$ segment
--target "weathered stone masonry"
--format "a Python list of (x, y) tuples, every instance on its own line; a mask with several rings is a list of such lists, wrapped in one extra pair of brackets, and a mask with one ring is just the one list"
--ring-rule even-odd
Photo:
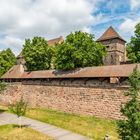
[(109, 118), (118, 119), (122, 118), (121, 114), (120, 113), (120, 104), (126, 102), (126, 97), (124, 97), (123, 93), (127, 88), (124, 86), (116, 85), (103, 82), (101, 82), (94, 80), (90, 80), (85, 82), (85, 80), (62, 80), (62, 82), (59, 78), (59, 80), (47, 81), (42, 81), (42, 82), (38, 80), (32, 81), (32, 80), (19, 83), (12, 83), (12, 84), (8, 86), (7, 90), (1, 95), (0, 99), (4, 102), (11, 102), (16, 100), (20, 98), (22, 94), (29, 102), (32, 107), (43, 107), (55, 109), (67, 112), (86, 115), (91, 115), (104, 118)]

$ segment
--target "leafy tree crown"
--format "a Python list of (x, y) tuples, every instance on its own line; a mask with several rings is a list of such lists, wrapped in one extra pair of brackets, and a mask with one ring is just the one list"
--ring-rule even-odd
[(44, 70), (51, 69), (51, 64), (54, 51), (53, 48), (54, 47), (48, 46), (47, 40), (43, 39), (45, 38), (39, 37), (35, 37), (31, 40), (32, 39), (27, 39), (25, 40), (25, 44), (23, 45), (24, 47), (22, 53), (26, 62), (27, 69), (31, 71), (36, 70)]
[(106, 53), (105, 46), (104, 46), (101, 44), (94, 41), (94, 35), (79, 31), (75, 31), (77, 32), (72, 33), (66, 37), (66, 40), (62, 44), (58, 44), (56, 48), (56, 52), (55, 67), (58, 69), (67, 70), (76, 68), (80, 67), (84, 67), (102, 65), (103, 63), (103, 57)]
[(0, 53), (0, 76), (1, 76), (5, 73), (15, 64), (16, 60), (16, 58), (14, 54), (9, 47), (8, 49), (4, 50), (1, 52)]
[(120, 120), (118, 123), (118, 131), (121, 139), (124, 140), (140, 140), (140, 97), (140, 74), (137, 69), (137, 67), (136, 67), (131, 75), (130, 74), (129, 80), (130, 86), (129, 90), (124, 94), (128, 97), (129, 97), (129, 101), (124, 105), (122, 106), (121, 111), (125, 118), (124, 120)]
[(134, 63), (140, 63), (140, 23), (138, 24), (137, 24), (135, 28), (136, 28), (135, 31), (135, 36), (131, 37), (131, 41), (127, 44), (127, 54), (129, 59)]

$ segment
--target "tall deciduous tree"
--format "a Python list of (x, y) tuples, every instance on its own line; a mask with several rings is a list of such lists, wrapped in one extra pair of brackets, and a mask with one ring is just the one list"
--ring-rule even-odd
[(101, 44), (94, 41), (94, 36), (90, 34), (83, 32), (79, 31), (75, 31), (77, 32), (72, 33), (66, 37), (66, 41), (61, 44), (58, 44), (57, 48), (56, 46), (56, 54), (55, 67), (58, 69), (67, 70), (76, 68), (80, 67), (84, 67), (102, 65), (103, 63), (103, 57), (106, 53), (105, 47)]
[(130, 87), (128, 92), (126, 92), (126, 96), (128, 96), (130, 100), (123, 106), (122, 106), (121, 110), (122, 114), (126, 117), (124, 120), (120, 120), (118, 123), (118, 129), (120, 136), (122, 140), (140, 140), (140, 97), (140, 74), (137, 70), (137, 68), (135, 68), (132, 74), (129, 78)]
[(127, 50), (128, 58), (134, 63), (140, 63), (140, 23), (138, 24), (137, 24), (135, 28), (136, 28), (135, 32), (135, 36), (131, 37), (131, 39), (130, 43), (127, 44)]
[(23, 45), (24, 47), (22, 53), (26, 62), (27, 69), (31, 71), (36, 70), (44, 70), (49, 69), (51, 68), (51, 64), (53, 55), (53, 48), (49, 46), (48, 45), (47, 40), (43, 39), (45, 38), (39, 37), (35, 37), (31, 40), (32, 39), (27, 39), (25, 40), (25, 44)]
[(1, 76), (6, 72), (14, 65), (16, 61), (16, 57), (15, 56), (9, 47), (8, 49), (4, 50), (0, 53), (0, 76)]

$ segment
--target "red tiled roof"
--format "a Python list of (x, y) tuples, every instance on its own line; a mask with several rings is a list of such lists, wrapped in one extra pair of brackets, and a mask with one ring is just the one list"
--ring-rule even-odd
[(113, 27), (109, 27), (103, 34), (98, 40), (97, 38), (97, 41), (101, 41), (114, 38), (118, 38), (126, 42), (115, 30)]
[(62, 36), (59, 37), (54, 39), (48, 40), (48, 44), (49, 46), (53, 46), (57, 44), (62, 43), (64, 40)]
[(1, 78), (8, 78), (9, 79), (14, 78), (18, 78), (22, 77), (22, 76), (24, 72), (24, 66), (20, 64), (21, 65), (14, 65), (9, 71), (4, 74)]
[[(62, 36), (60, 36), (60, 37), (49, 40), (48, 39), (48, 44), (49, 46), (53, 46), (57, 44), (62, 43), (64, 40)], [(22, 52), (16, 57), (18, 58), (22, 58), (23, 56), (22, 57)]]
[(18, 75), (14, 74), (14, 69), (12, 72), (11, 70), (4, 75), (3, 74), (2, 79), (20, 78), (27, 79), (44, 78), (86, 78), (103, 77), (128, 77), (133, 71), (133, 70), (136, 66), (137, 65), (138, 67), (139, 72), (140, 70), (140, 64), (125, 64), (126, 65), (119, 65), (105, 66), (89, 67), (83, 68), (67, 71), (50, 70), (38, 71), (24, 72), (20, 75), (16, 76)]

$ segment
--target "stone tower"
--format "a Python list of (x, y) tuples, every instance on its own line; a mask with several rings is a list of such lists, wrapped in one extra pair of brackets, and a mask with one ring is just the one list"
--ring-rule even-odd
[(105, 45), (107, 50), (107, 54), (103, 61), (104, 61), (104, 65), (119, 65), (120, 63), (125, 61), (125, 45), (126, 41), (117, 33), (113, 27), (109, 27), (97, 41), (100, 42)]

